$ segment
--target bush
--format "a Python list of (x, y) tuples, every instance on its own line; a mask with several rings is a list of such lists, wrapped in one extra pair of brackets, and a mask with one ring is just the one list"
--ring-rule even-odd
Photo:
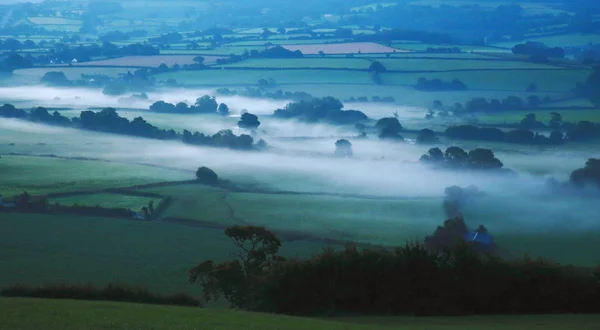
[(56, 284), (49, 284), (37, 287), (33, 287), (19, 284), (10, 286), (0, 291), (0, 296), (9, 297), (24, 297), (39, 298), (62, 299), (91, 300), (98, 300), (122, 302), (129, 302), (149, 304), (192, 306), (200, 306), (200, 302), (188, 295), (181, 293), (167, 296), (151, 293), (146, 288), (126, 285), (118, 283), (111, 283), (103, 288), (98, 288), (88, 284), (79, 284), (60, 283)]

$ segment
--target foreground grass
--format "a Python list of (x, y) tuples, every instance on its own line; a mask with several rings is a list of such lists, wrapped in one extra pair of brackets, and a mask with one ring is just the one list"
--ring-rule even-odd
[(352, 325), (334, 321), (327, 321), (262, 314), (248, 313), (225, 310), (142, 305), (140, 304), (38, 299), (11, 299), (1, 298), (0, 303), (0, 329), (58, 329), (62, 330), (71, 329), (258, 329), (262, 330), (275, 329), (315, 329), (325, 329), (329, 330), (342, 329), (376, 329), (376, 326)]
[(322, 320), (226, 310), (146, 305), (123, 303), (16, 298), (0, 298), (0, 329), (65, 329), (239, 329), (283, 330), (308, 329), (346, 330), (389, 329), (433, 330), (458, 329), (468, 330), (483, 329), (543, 329), (548, 330), (571, 329), (596, 329), (600, 316), (596, 315), (513, 316), (420, 318), (410, 317), (387, 317), (345, 318), (333, 320)]

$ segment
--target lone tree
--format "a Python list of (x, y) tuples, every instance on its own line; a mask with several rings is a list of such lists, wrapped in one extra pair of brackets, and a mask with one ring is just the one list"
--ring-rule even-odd
[(238, 308), (253, 311), (259, 302), (257, 298), (259, 285), (264, 277), (272, 268), (276, 264), (286, 260), (276, 255), (282, 243), (279, 238), (263, 227), (245, 226), (234, 226), (226, 229), (225, 234), (240, 251), (234, 254), (237, 259), (217, 264), (212, 260), (208, 260), (189, 270), (189, 282), (198, 283), (202, 286), (204, 299), (208, 301), (217, 301), (222, 294), (230, 303), (232, 308)]
[(393, 117), (386, 117), (388, 118), (383, 118), (377, 121), (375, 127), (379, 132), (379, 137), (382, 139), (404, 139), (399, 133), (403, 128), (397, 118)]
[(221, 103), (218, 108), (218, 113), (224, 116), (229, 114), (230, 111), (228, 107), (225, 103)]
[(339, 157), (352, 157), (353, 154), (352, 149), (352, 145), (348, 140), (344, 139), (339, 139), (341, 140), (336, 141), (335, 146), (336, 146), (335, 155)]
[(237, 125), (241, 128), (257, 128), (261, 124), (256, 115), (249, 113), (243, 113), (240, 120)]
[(373, 61), (370, 66), (369, 65), (368, 71), (371, 72), (381, 73), (387, 71), (387, 70), (380, 61)]
[(217, 174), (211, 169), (207, 167), (203, 166), (197, 169), (196, 176), (197, 178), (200, 183), (211, 185), (215, 185), (218, 184), (219, 179)]

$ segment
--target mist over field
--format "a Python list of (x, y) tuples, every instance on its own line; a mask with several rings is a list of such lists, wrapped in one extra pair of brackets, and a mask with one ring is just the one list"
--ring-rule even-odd
[[(518, 177), (502, 175), (454, 171), (440, 171), (425, 166), (417, 161), (420, 155), (426, 152), (427, 146), (393, 143), (376, 140), (356, 140), (353, 145), (355, 157), (350, 159), (332, 158), (335, 139), (319, 139), (309, 142), (310, 148), (306, 148), (304, 142), (277, 140), (273, 142), (273, 151), (247, 152), (185, 145), (179, 142), (157, 141), (63, 128), (59, 128), (13, 120), (2, 120), (0, 152), (30, 152), (36, 154), (53, 154), (69, 157), (89, 157), (121, 162), (146, 164), (189, 171), (190, 179), (198, 166), (207, 166), (218, 172), (221, 177), (239, 184), (258, 187), (262, 189), (314, 193), (326, 193), (416, 200), (416, 208), (432, 206), (418, 204), (418, 200), (424, 198), (439, 198), (439, 208), (445, 187), (455, 185), (462, 186), (475, 185), (489, 196), (480, 201), (473, 200), (473, 209), (467, 208), (467, 222), (471, 219), (479, 223), (493, 223), (496, 231), (513, 230), (515, 225), (526, 231), (535, 230), (541, 226), (560, 227), (568, 221), (572, 229), (583, 229), (599, 226), (590, 216), (597, 211), (595, 202), (587, 200), (571, 200), (548, 203), (543, 188), (547, 175), (532, 175), (519, 169), (531, 166), (531, 155), (497, 154), (507, 167), (519, 171)], [(559, 178), (567, 177), (569, 172), (583, 162), (586, 157), (572, 158), (550, 153), (535, 154), (545, 162), (536, 165)], [(497, 222), (503, 214), (510, 214), (509, 220)], [(571, 206), (579, 204), (581, 212), (572, 212)], [(308, 151), (322, 155), (310, 156)]]

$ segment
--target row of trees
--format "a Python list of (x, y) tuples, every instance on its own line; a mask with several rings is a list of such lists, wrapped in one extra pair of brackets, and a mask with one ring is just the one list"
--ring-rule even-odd
[(468, 86), (458, 79), (453, 80), (448, 82), (443, 81), (440, 79), (435, 79), (419, 78), (415, 87), (419, 90), (428, 91), (451, 91), (466, 90)]
[(507, 132), (501, 130), (497, 128), (489, 127), (479, 127), (471, 125), (458, 125), (448, 127), (445, 132), (446, 136), (452, 139), (471, 140), (503, 142), (523, 144), (559, 144), (564, 142), (564, 134), (559, 131), (553, 131), (549, 137), (534, 132), (530, 130), (521, 128), (512, 130)]
[(484, 170), (499, 170), (505, 165), (497, 158), (495, 156), (492, 150), (483, 148), (477, 148), (468, 152), (459, 147), (453, 146), (447, 148), (445, 152), (438, 148), (430, 148), (427, 153), (421, 156), (420, 162), (440, 168), (449, 169), (457, 169), (461, 170), (465, 169)]
[(550, 100), (548, 98), (542, 99), (536, 95), (531, 95), (524, 100), (520, 97), (516, 96), (509, 96), (504, 99), (492, 99), (488, 101), (486, 98), (479, 97), (471, 99), (463, 105), (459, 103), (455, 104), (455, 112), (459, 114), (463, 112), (473, 113), (476, 112), (492, 112), (516, 110), (528, 107), (538, 107), (542, 102)]
[(214, 96), (205, 95), (198, 98), (195, 103), (191, 106), (184, 102), (180, 102), (176, 104), (169, 103), (162, 101), (154, 102), (149, 108), (150, 111), (163, 113), (196, 114), (204, 113), (207, 114), (213, 114), (218, 113), (222, 115), (227, 115), (230, 111), (228, 106), (223, 103), (219, 104)]
[(135, 136), (147, 138), (167, 140), (179, 140), (191, 145), (218, 147), (246, 150), (262, 148), (266, 147), (266, 143), (262, 139), (255, 145), (252, 137), (245, 134), (237, 136), (230, 130), (223, 130), (213, 135), (206, 135), (202, 133), (184, 130), (181, 134), (171, 130), (160, 129), (147, 122), (141, 117), (137, 117), (130, 121), (126, 118), (120, 117), (114, 108), (105, 108), (98, 112), (90, 111), (82, 111), (79, 117), (70, 119), (61, 115), (57, 110), (52, 115), (44, 108), (39, 107), (28, 111), (16, 108), (12, 105), (6, 104), (0, 107), (0, 117), (9, 118), (14, 118), (53, 125), (57, 125), (95, 131)]
[[(394, 248), (359, 248), (351, 244), (340, 250), (327, 249), (307, 259), (286, 259), (278, 255), (282, 242), (275, 234), (262, 227), (228, 227), (224, 233), (240, 249), (236, 259), (220, 263), (208, 260), (189, 270), (189, 280), (202, 286), (205, 301), (217, 300), (222, 296), (235, 308), (255, 311), (302, 315), (339, 315), (344, 314), (381, 315), (450, 315), (483, 314), (597, 313), (600, 309), (596, 302), (600, 297), (600, 272), (563, 266), (540, 259), (534, 260), (527, 257), (506, 261), (494, 254), (494, 248), (482, 253), (476, 247), (478, 243), (467, 241), (464, 235), (470, 231), (460, 217), (447, 221), (426, 239), (425, 244), (416, 243)], [(477, 232), (487, 233), (486, 228), (480, 227)]]

